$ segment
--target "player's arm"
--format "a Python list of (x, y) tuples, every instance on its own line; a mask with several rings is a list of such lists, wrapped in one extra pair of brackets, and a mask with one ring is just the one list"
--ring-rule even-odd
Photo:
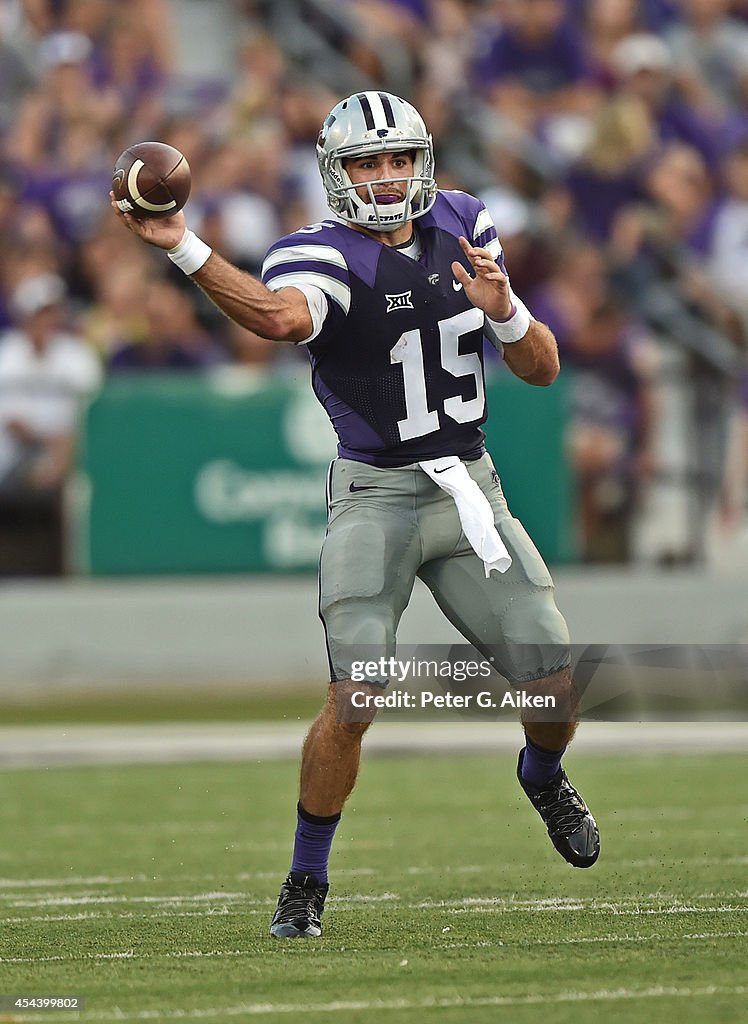
[(112, 195), (112, 204), (116, 214), (131, 231), (147, 243), (167, 251), (174, 262), (181, 267), (222, 311), (241, 326), (263, 337), (276, 341), (299, 342), (308, 338), (314, 329), (305, 293), (290, 286), (274, 292), (265, 287), (260, 281), (236, 267), (208, 247), (187, 230), (186, 221), (182, 212), (168, 218), (139, 220), (117, 208)]
[(547, 387), (557, 378), (560, 367), (555, 337), (547, 326), (531, 318), (527, 310), (512, 294), (508, 278), (487, 248), (472, 245), (466, 238), (460, 237), (460, 244), (475, 272), (475, 278), (471, 276), (460, 262), (453, 262), (452, 269), (456, 280), (463, 285), (466, 294), (474, 306), (483, 310), (487, 318), (487, 328), (502, 346), (505, 362), (515, 375), (530, 384)]
[(555, 336), (545, 324), (532, 319), (528, 331), (520, 341), (503, 345), (504, 361), (514, 374), (526, 382), (538, 386), (547, 386), (553, 383), (560, 370), (558, 351)]
[(312, 320), (306, 296), (295, 287), (287, 287), (275, 292), (247, 273), (238, 269), (214, 251), (204, 265), (195, 273), (190, 276), (217, 306), (229, 317), (242, 326), (261, 336), (275, 341), (300, 342), (306, 340), (312, 332)]

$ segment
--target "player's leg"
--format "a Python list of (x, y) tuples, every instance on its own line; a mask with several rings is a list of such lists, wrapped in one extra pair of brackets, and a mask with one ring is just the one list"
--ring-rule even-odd
[(328, 859), (343, 807), (355, 783), (359, 767), (362, 737), (374, 716), (373, 708), (354, 706), (353, 694), (365, 696), (383, 692), (380, 686), (351, 682), (354, 661), (393, 656), (397, 626), (411, 594), (421, 554), (407, 471), (386, 471), (338, 459), (332, 469), (330, 515), (320, 563), (320, 615), (324, 623), (332, 680), (325, 705), (310, 730), (303, 748), (295, 840), (291, 869), (282, 889), (270, 932), (277, 937), (318, 936), (321, 932), (320, 918), (328, 886)]
[(480, 652), (489, 657), (507, 680), (531, 694), (553, 698), (553, 710), (528, 709), (521, 712), (526, 741), (519, 758), (519, 782), (543, 818), (557, 850), (574, 865), (586, 868), (598, 858), (599, 840), (596, 824), (578, 793), (570, 785), (561, 766), (562, 757), (575, 731), (578, 700), (569, 669), (569, 638), (566, 624), (556, 605), (551, 575), (522, 525), (510, 515), (491, 461), (486, 457), (468, 468), (494, 506), (496, 525), (512, 557), (512, 565), (504, 575), (494, 573), (486, 580), (483, 564), (465, 540), (451, 556), (428, 561), (419, 573), (447, 617)]
[(351, 695), (355, 692), (375, 692), (375, 688), (346, 680), (331, 683), (325, 705), (310, 729), (303, 745), (300, 778), (299, 804), (312, 815), (324, 817), (339, 815), (348, 796), (354, 787), (358, 773), (362, 738), (374, 716), (374, 709), (362, 709), (354, 715), (345, 716), (345, 708), (351, 708)]
[(343, 681), (331, 683), (325, 705), (310, 729), (303, 746), (300, 777), (300, 789), (291, 869), (281, 888), (277, 907), (271, 923), (271, 934), (277, 938), (300, 937), (318, 937), (321, 933), (321, 918), (328, 889), (328, 864), (332, 845), (345, 801), (354, 787), (358, 772), (363, 735), (374, 716), (374, 711), (358, 712), (355, 721), (347, 721), (339, 709), (350, 706), (351, 687), (363, 691), (375, 689), (364, 685)]

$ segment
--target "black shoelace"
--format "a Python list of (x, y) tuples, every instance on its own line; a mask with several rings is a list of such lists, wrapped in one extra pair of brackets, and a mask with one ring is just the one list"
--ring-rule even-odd
[(549, 834), (567, 836), (579, 830), (585, 819), (587, 812), (581, 800), (569, 783), (564, 780), (560, 785), (548, 791), (538, 794), (535, 801), (547, 825)]
[(317, 903), (316, 894), (297, 886), (288, 886), (285, 890), (283, 899), (278, 910), (279, 918), (290, 919), (305, 917), (316, 920), (319, 913)]

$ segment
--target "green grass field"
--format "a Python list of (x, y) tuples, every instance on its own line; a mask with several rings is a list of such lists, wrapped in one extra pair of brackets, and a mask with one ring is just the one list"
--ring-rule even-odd
[(323, 940), (277, 942), (266, 931), (290, 851), (297, 766), (291, 763), (29, 770), (2, 772), (0, 995), (84, 996), (86, 1013), (0, 1013), (0, 1021), (245, 1021), (368, 1022), (586, 1022), (735, 1022), (748, 1019), (748, 854), (743, 757), (571, 757), (566, 766), (598, 817), (604, 843), (600, 861), (591, 871), (572, 870), (554, 852), (539, 820), (516, 784), (510, 757), (435, 757), (369, 758), (338, 833)]

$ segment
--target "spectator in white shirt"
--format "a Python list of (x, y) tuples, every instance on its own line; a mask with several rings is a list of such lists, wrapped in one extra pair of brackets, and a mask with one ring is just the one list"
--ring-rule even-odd
[(0, 573), (19, 571), (36, 564), (36, 558), (26, 559), (24, 553), (27, 546), (40, 547), (36, 529), (41, 519), (57, 540), (44, 549), (55, 553), (40, 561), (48, 567), (39, 571), (61, 572), (62, 554), (62, 492), (72, 465), (79, 416), (84, 400), (98, 387), (102, 375), (96, 356), (79, 337), (64, 329), (65, 283), (55, 274), (41, 274), (21, 280), (12, 294), (11, 307), (17, 326), (0, 335), (0, 534), (5, 534), (5, 544), (0, 536)]

